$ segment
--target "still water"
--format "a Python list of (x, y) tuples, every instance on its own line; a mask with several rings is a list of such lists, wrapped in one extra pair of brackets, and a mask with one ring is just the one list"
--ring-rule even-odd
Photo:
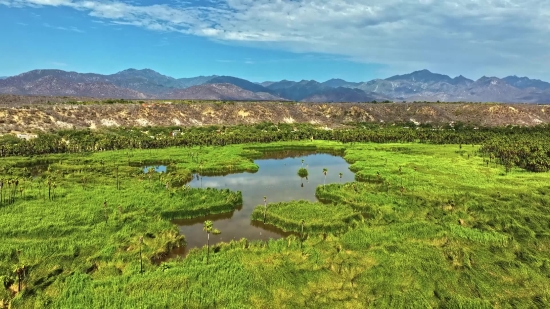
[[(238, 209), (231, 213), (184, 220), (174, 220), (173, 223), (177, 224), (181, 233), (185, 235), (188, 247), (176, 249), (170, 256), (184, 255), (189, 249), (206, 245), (206, 235), (203, 229), (203, 221), (212, 219), (214, 227), (221, 231), (221, 235), (211, 235), (210, 240), (211, 244), (244, 238), (251, 240), (267, 240), (271, 237), (275, 239), (287, 236), (288, 234), (274, 227), (260, 223), (251, 223), (250, 217), (253, 210), (256, 206), (264, 204), (262, 197), (266, 196), (268, 203), (297, 200), (302, 200), (316, 201), (315, 192), (317, 186), (322, 185), (324, 181), (323, 168), (328, 169), (326, 183), (342, 183), (354, 181), (354, 175), (349, 169), (349, 165), (342, 157), (323, 153), (306, 153), (302, 152), (292, 157), (280, 159), (273, 159), (281, 154), (267, 153), (264, 157), (272, 157), (268, 159), (259, 159), (254, 161), (259, 167), (259, 171), (255, 173), (241, 173), (224, 176), (212, 176), (196, 177), (188, 184), (192, 187), (228, 189), (242, 192), (243, 202), (242, 208)], [(307, 167), (309, 174), (308, 179), (301, 179), (297, 174), (298, 169), (302, 167), (302, 160), (304, 160), (303, 167)], [(343, 173), (341, 179), (339, 173)]]
[(150, 169), (151, 169), (158, 173), (166, 173), (167, 169), (167, 166), (163, 165), (157, 165), (155, 166), (146, 166), (143, 168), (143, 172), (146, 173), (148, 173)]

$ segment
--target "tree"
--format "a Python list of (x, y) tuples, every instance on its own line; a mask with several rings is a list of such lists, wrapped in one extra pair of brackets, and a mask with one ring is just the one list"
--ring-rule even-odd
[(107, 207), (107, 203), (106, 199), (104, 199), (103, 207), (104, 209), (104, 211), (105, 221), (107, 225), (108, 218)]
[(15, 268), (14, 273), (16, 273), (18, 280), (18, 292), (20, 292), (22, 288), (21, 286), (22, 282), (23, 275), (25, 270), (25, 266), (23, 265), (19, 265)]
[(325, 186), (326, 182), (326, 177), (328, 170), (327, 168), (323, 168), (324, 180), (324, 185), (322, 186)]
[(265, 225), (266, 220), (267, 204), (267, 197), (265, 196), (263, 197), (264, 201), (264, 217), (263, 222)]
[(339, 174), (339, 178), (342, 179), (343, 173), (340, 172)]
[(208, 265), (209, 257), (209, 243), (210, 233), (214, 234), (215, 235), (222, 233), (221, 232), (213, 227), (213, 222), (209, 220), (208, 220), (204, 222), (203, 229), (207, 234), (207, 263)]
[(156, 171), (156, 169), (152, 166), (150, 166), (147, 170), (147, 174), (150, 181), (151, 181), (152, 177), (152, 176)]
[(143, 236), (140, 236), (139, 240), (140, 248), (140, 273), (143, 273), (143, 267), (142, 252)]
[(304, 160), (304, 159), (301, 160), (302, 166), (303, 168)]
[(304, 239), (304, 229), (305, 221), (303, 218), (300, 223), (301, 223), (301, 235), (300, 248), (302, 248), (302, 244)]
[(307, 178), (308, 176), (308, 170), (302, 167), (302, 168), (299, 169), (297, 173), (298, 175), (301, 179), (302, 180), (301, 187), (303, 187), (303, 178)]

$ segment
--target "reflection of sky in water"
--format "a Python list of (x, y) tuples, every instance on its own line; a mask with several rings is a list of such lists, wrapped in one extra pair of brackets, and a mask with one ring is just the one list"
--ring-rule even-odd
[[(221, 231), (221, 235), (211, 237), (212, 242), (246, 238), (252, 240), (259, 239), (280, 238), (278, 234), (250, 225), (250, 216), (254, 208), (259, 205), (263, 205), (263, 196), (267, 197), (268, 203), (305, 199), (303, 200), (316, 201), (315, 194), (316, 187), (323, 184), (324, 176), (322, 171), (324, 167), (328, 169), (326, 183), (347, 182), (354, 181), (354, 174), (348, 169), (349, 165), (343, 158), (326, 154), (317, 154), (301, 157), (281, 159), (254, 160), (259, 167), (258, 173), (242, 173), (223, 176), (206, 176), (199, 180), (195, 178), (191, 181), (190, 186), (195, 187), (227, 188), (234, 191), (241, 190), (243, 197), (243, 209), (235, 211), (231, 219), (221, 219), (214, 221), (214, 226)], [(205, 245), (206, 236), (202, 230), (202, 223), (185, 226), (180, 224), (180, 230), (186, 237), (188, 244), (188, 248)], [(298, 169), (302, 166), (301, 159), (304, 159), (304, 167), (308, 166), (308, 180), (300, 178), (297, 174)], [(340, 180), (339, 173), (344, 174)], [(300, 187), (303, 181), (304, 186)]]
[(150, 168), (154, 168), (155, 171), (160, 173), (161, 172), (166, 172), (167, 168), (165, 165), (160, 165), (156, 166), (145, 166), (143, 170), (144, 173), (148, 173), (149, 169)]

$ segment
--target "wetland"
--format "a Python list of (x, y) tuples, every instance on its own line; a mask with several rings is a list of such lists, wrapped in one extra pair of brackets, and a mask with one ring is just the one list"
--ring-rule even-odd
[[(223, 146), (205, 145), (93, 151), (70, 152), (4, 156), (0, 162), (0, 283), (0, 308), (129, 308), (133, 307), (244, 308), (430, 307), (453, 308), (546, 308), (550, 303), (550, 176), (546, 170), (548, 134), (509, 128), (504, 139), (498, 131), (435, 132), (418, 130), (396, 133), (392, 131), (320, 131), (311, 141), (309, 131), (300, 139), (289, 133), (289, 141), (237, 143)], [(37, 152), (64, 147), (40, 148), (8, 143), (3, 153)], [(214, 130), (199, 141), (231, 141)], [(203, 229), (207, 220), (222, 234), (215, 235)], [(307, 168), (307, 178), (298, 176), (299, 168)], [(378, 139), (377, 143), (360, 141), (365, 138)], [(82, 142), (84, 149), (95, 148)]]
[[(295, 152), (273, 151), (262, 154), (262, 159), (253, 160), (260, 167), (256, 173), (239, 173), (222, 176), (201, 176), (197, 174), (188, 185), (194, 188), (208, 188), (225, 189), (242, 192), (243, 206), (230, 213), (221, 215), (214, 215), (198, 218), (171, 221), (178, 225), (180, 232), (186, 236), (187, 246), (176, 251), (179, 255), (187, 249), (204, 246), (206, 242), (203, 229), (203, 222), (210, 219), (222, 233), (212, 237), (211, 243), (221, 242), (245, 238), (249, 240), (267, 240), (271, 238), (275, 239), (290, 235), (289, 231), (284, 231), (275, 227), (256, 222), (251, 222), (251, 215), (255, 207), (264, 204), (264, 195), (268, 203), (286, 202), (299, 200), (316, 201), (316, 188), (326, 183), (342, 183), (354, 181), (354, 175), (349, 169), (349, 165), (342, 157), (324, 153), (296, 151)], [(307, 168), (309, 172), (307, 179), (298, 176), (297, 171), (302, 167)], [(323, 173), (323, 168), (328, 169), (326, 180)]]

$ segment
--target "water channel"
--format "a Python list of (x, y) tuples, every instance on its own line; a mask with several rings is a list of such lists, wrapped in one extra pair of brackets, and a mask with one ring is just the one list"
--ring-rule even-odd
[[(316, 201), (315, 193), (316, 187), (324, 183), (323, 167), (327, 169), (326, 183), (342, 183), (354, 181), (354, 173), (349, 170), (349, 165), (342, 157), (325, 153), (305, 152), (293, 152), (285, 151), (284, 153), (278, 152), (268, 152), (260, 159), (254, 161), (259, 167), (259, 171), (255, 173), (240, 173), (223, 176), (212, 176), (196, 177), (188, 184), (192, 187), (227, 189), (242, 192), (243, 202), (242, 208), (238, 209), (231, 213), (207, 216), (199, 218), (171, 221), (179, 226), (180, 233), (185, 235), (187, 243), (186, 248), (178, 248), (171, 253), (169, 257), (184, 256), (189, 249), (206, 245), (206, 236), (203, 230), (203, 221), (212, 219), (215, 228), (221, 231), (221, 235), (211, 235), (210, 242), (212, 244), (245, 238), (249, 240), (267, 240), (271, 238), (276, 239), (290, 235), (275, 227), (261, 223), (251, 222), (251, 213), (256, 206), (264, 204), (262, 197), (266, 196), (269, 203), (297, 200), (303, 200)], [(301, 179), (297, 174), (298, 169), (303, 165), (309, 172), (308, 179)], [(282, 156), (291, 156), (284, 158), (277, 158)]]

